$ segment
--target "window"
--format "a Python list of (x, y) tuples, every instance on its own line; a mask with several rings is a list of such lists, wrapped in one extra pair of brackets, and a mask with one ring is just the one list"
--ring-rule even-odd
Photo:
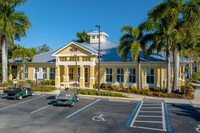
[(73, 80), (73, 68), (69, 68), (69, 80)]
[(105, 69), (106, 73), (106, 82), (112, 82), (112, 68), (107, 68)]
[(149, 84), (154, 84), (154, 68), (146, 68), (146, 83)]
[(98, 34), (97, 39), (99, 39), (99, 35)]
[(55, 78), (55, 68), (54, 67), (50, 67), (50, 80), (54, 80)]
[(46, 67), (42, 67), (43, 77), (45, 79), (47, 79), (47, 68)]
[(122, 83), (124, 82), (124, 69), (122, 68), (117, 68), (117, 82)]
[(130, 72), (128, 78), (128, 82), (131, 83), (136, 83), (136, 69), (134, 68), (129, 68)]
[(25, 79), (28, 79), (28, 67), (25, 67)]
[(34, 67), (34, 73), (35, 73), (34, 75), (35, 77), (34, 76), (35, 80), (37, 76), (37, 72), (39, 72), (39, 67)]
[(92, 36), (92, 39), (95, 39), (95, 36)]

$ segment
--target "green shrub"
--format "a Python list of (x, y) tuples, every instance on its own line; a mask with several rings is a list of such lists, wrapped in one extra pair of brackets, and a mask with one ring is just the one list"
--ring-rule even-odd
[(137, 94), (141, 91), (139, 89), (135, 88), (131, 88), (131, 90), (130, 91), (135, 93)]
[(4, 83), (1, 85), (5, 87), (8, 86), (12, 86), (13, 85), (13, 81), (9, 81)]
[(107, 85), (104, 83), (103, 82), (100, 86), (100, 88), (107, 88)]
[(148, 91), (147, 90), (146, 95), (151, 96), (154, 94), (150, 91)]
[(99, 91), (95, 90), (85, 89), (83, 90), (79, 89), (78, 92), (79, 94), (92, 95), (107, 96), (112, 96), (121, 97), (125, 97), (125, 95), (119, 93), (115, 93), (107, 91)]
[[(191, 86), (186, 86), (186, 96), (191, 96), (194, 90), (193, 89)], [(182, 86), (180, 90), (183, 95), (184, 93), (184, 86)]]
[(150, 92), (150, 90), (148, 89), (143, 89), (139, 92), (143, 95), (148, 95), (146, 94)]
[(168, 97), (168, 94), (166, 93), (162, 93), (161, 96), (164, 97)]
[(52, 85), (52, 82), (54, 81), (50, 80), (45, 80), (45, 85)]
[(197, 72), (193, 74), (193, 81), (200, 81), (200, 72)]
[(48, 92), (50, 92), (57, 89), (56, 87), (44, 87), (46, 88), (39, 87), (35, 88), (37, 87), (33, 87), (32, 90), (35, 91)]
[(93, 86), (93, 88), (98, 88), (98, 83), (96, 82)]
[(156, 96), (161, 97), (162, 93), (161, 91), (159, 92), (158, 93), (157, 91)]

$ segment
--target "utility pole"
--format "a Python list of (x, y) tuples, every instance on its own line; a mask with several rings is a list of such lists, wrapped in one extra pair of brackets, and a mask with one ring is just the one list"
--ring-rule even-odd
[(97, 25), (95, 26), (99, 28), (99, 47), (98, 60), (98, 91), (100, 91), (100, 25)]

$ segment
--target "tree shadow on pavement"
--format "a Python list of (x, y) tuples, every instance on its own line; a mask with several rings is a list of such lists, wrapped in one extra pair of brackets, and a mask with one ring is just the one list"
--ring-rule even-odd
[(196, 108), (189, 104), (172, 104), (172, 107), (174, 107), (178, 110), (174, 112), (176, 113), (176, 114), (180, 116), (183, 116), (192, 118), (196, 120), (196, 121), (200, 121), (200, 108)]

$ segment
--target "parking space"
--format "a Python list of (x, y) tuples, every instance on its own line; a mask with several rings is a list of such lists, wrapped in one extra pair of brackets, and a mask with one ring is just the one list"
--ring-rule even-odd
[(124, 132), (146, 132), (150, 133), (159, 132), (197, 132), (195, 128), (198, 128), (200, 118), (199, 112), (190, 105), (172, 104), (167, 104), (160, 100), (146, 99), (142, 101), (130, 101), (126, 102), (114, 101), (110, 101), (107, 99), (85, 99), (81, 98), (79, 102), (76, 102), (74, 107), (64, 106), (56, 106), (56, 102), (53, 95), (38, 95), (30, 97), (27, 97), (21, 100), (8, 100), (5, 96), (1, 95), (2, 100), (0, 100), (0, 128), (2, 132), (18, 133), (31, 132), (46, 132), (50, 133), (59, 132), (75, 132), (88, 133), (115, 132), (119, 133)]

